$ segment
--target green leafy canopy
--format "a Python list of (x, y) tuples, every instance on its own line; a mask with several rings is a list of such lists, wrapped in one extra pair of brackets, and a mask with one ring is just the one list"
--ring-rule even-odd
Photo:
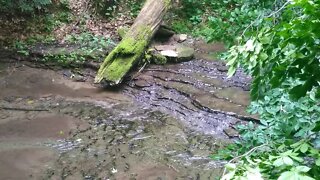
[[(236, 68), (243, 67), (247, 72), (253, 76), (253, 80), (251, 93), (253, 100), (263, 97), (269, 89), (280, 87), (290, 88), (290, 94), (295, 98), (299, 98), (304, 96), (314, 88), (319, 86), (320, 79), (320, 75), (319, 71), (320, 67), (320, 9), (319, 0), (313, 1), (309, 1), (295, 0), (294, 3), (288, 4), (284, 11), (280, 17), (274, 16), (266, 18), (262, 26), (258, 32), (252, 32), (251, 36), (242, 37), (239, 44), (231, 48), (227, 57), (228, 65), (230, 66), (229, 73), (230, 76), (234, 74)], [(294, 79), (294, 85), (286, 85), (287, 80)], [(319, 89), (316, 89), (313, 95), (319, 96)]]
[(293, 0), (284, 2), (269, 15), (264, 15), (264, 20), (260, 22), (256, 29), (252, 31), (251, 22), (250, 27), (245, 28), (237, 45), (231, 47), (226, 57), (229, 68), (229, 76), (233, 76), (237, 68), (242, 68), (253, 77), (251, 92), (252, 102), (249, 108), (249, 113), (259, 114), (260, 124), (249, 123), (238, 127), (241, 135), (240, 141), (224, 150), (222, 155), (216, 155), (225, 158), (231, 158), (225, 155), (228, 150), (230, 155), (239, 157), (229, 161), (222, 179), (300, 179), (305, 180), (320, 179), (320, 105), (319, 100), (320, 92), (319, 88), (320, 76), (320, 0)]

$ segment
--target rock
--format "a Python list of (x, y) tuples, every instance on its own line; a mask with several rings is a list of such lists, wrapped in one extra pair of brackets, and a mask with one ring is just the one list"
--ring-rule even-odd
[(179, 46), (181, 47), (177, 47), (176, 51), (178, 55), (177, 62), (186, 61), (187, 61), (191, 60), (194, 56), (195, 50), (192, 48), (185, 46)]
[(218, 66), (217, 69), (218, 71), (223, 72), (227, 72), (228, 71), (228, 67), (224, 66)]
[(175, 50), (176, 48), (176, 46), (172, 45), (157, 45), (153, 47), (156, 49), (154, 50), (160, 51), (171, 50)]
[(185, 39), (186, 41), (188, 36), (185, 34), (180, 34), (178, 37), (178, 42), (180, 43), (185, 41)]
[(63, 73), (63, 75), (67, 77), (67, 78), (71, 78), (72, 77), (72, 73), (71, 70), (65, 70)]
[(150, 83), (145, 80), (139, 80), (135, 81), (135, 84), (136, 86), (141, 88), (145, 87), (149, 87), (152, 85)]
[(80, 75), (75, 75), (73, 78), (74, 81), (77, 82), (85, 82), (86, 81), (84, 76)]
[(191, 60), (194, 56), (195, 50), (192, 48), (186, 46), (178, 45), (180, 46), (168, 45), (160, 45), (153, 47), (155, 48), (155, 52), (154, 50), (151, 55), (154, 63), (159, 64), (164, 64), (168, 61), (169, 62), (180, 62), (187, 61)]
[(178, 57), (178, 53), (176, 51), (172, 50), (164, 50), (160, 52), (160, 54), (166, 57), (173, 58), (174, 58)]
[(233, 128), (227, 128), (223, 130), (226, 135), (230, 138), (237, 137), (239, 137), (239, 132), (237, 131)]

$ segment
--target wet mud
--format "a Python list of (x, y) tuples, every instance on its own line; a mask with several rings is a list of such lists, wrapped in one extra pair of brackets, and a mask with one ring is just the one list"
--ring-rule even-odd
[[(235, 77), (230, 79), (226, 79), (226, 68), (222, 62), (199, 59), (184, 63), (161, 66), (151, 65), (139, 73), (135, 73), (127, 79), (124, 86), (111, 90), (99, 88), (92, 83), (95, 72), (91, 70), (74, 71), (68, 70), (60, 70), (56, 71), (40, 68), (35, 68), (34, 64), (18, 61), (0, 53), (0, 111), (0, 175), (6, 179), (217, 179), (221, 173), (221, 168), (224, 162), (210, 160), (209, 155), (216, 151), (237, 136), (228, 132), (237, 124), (247, 122), (251, 117), (244, 111), (249, 102), (248, 87), (251, 79), (239, 71)], [(80, 74), (81, 78), (76, 78)]]

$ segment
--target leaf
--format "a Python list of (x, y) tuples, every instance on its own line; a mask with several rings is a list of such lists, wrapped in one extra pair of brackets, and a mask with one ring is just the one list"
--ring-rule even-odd
[(316, 125), (312, 131), (315, 132), (319, 132), (320, 130), (320, 121), (316, 122)]
[(299, 176), (301, 180), (316, 180), (313, 178), (305, 175), (301, 175)]
[(285, 165), (291, 166), (293, 165), (293, 161), (290, 157), (286, 156), (278, 158), (275, 162), (274, 160), (273, 164), (274, 166), (279, 167)]
[(269, 56), (265, 53), (261, 53), (260, 52), (259, 57), (262, 61), (265, 61), (268, 57)]
[(254, 44), (254, 40), (251, 39), (247, 41), (245, 45), (245, 50), (248, 51), (253, 52), (255, 48)]
[(279, 176), (278, 180), (292, 180), (290, 179), (294, 180), (292, 179), (298, 179), (296, 177), (296, 173), (291, 171), (287, 171), (282, 173), (281, 172), (280, 178)]
[(308, 172), (311, 168), (310, 168), (306, 166), (297, 166), (296, 169), (300, 172), (304, 172), (304, 173)]
[(320, 166), (320, 158), (318, 158), (315, 163), (316, 163), (317, 166)]
[(249, 168), (246, 173), (247, 175), (247, 179), (250, 180), (263, 180), (262, 175), (260, 172), (260, 169), (258, 168), (253, 168), (255, 169)]
[(228, 59), (228, 64), (227, 62), (226, 66), (230, 66), (233, 65), (238, 57), (239, 56), (235, 56), (231, 59)]
[(279, 176), (278, 180), (315, 180), (315, 179), (305, 175), (300, 174), (296, 171), (288, 171), (281, 173), (280, 178)]
[(254, 51), (255, 54), (259, 54), (263, 48), (261, 43), (257, 43), (255, 49), (255, 53)]
[(295, 99), (298, 99), (306, 95), (307, 92), (303, 85), (299, 85), (297, 86), (296, 86), (289, 91), (290, 96)]
[(320, 98), (320, 88), (317, 88), (316, 91), (315, 96), (316, 98)]
[(236, 67), (232, 66), (231, 66), (228, 71), (227, 76), (228, 74), (228, 78), (230, 78), (234, 75), (236, 71)]
[(259, 41), (263, 44), (270, 44), (271, 40), (272, 39), (268, 36), (264, 36), (260, 38)]
[(286, 156), (282, 158), (284, 159), (283, 160), (284, 164), (291, 166), (293, 165), (293, 161), (290, 157)]
[(225, 168), (228, 170), (232, 170), (236, 169), (236, 164), (229, 163), (225, 165)]
[(231, 171), (223, 176), (221, 179), (222, 180), (229, 180), (233, 179), (234, 176), (236, 171), (234, 170), (232, 171)]
[(302, 153), (306, 153), (308, 151), (309, 147), (310, 146), (306, 143), (305, 143), (301, 145), (300, 150)]
[(279, 158), (273, 162), (273, 166), (279, 167), (283, 165), (284, 163), (282, 158)]

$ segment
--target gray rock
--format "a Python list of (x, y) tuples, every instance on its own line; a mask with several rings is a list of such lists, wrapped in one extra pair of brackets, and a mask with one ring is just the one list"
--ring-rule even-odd
[[(193, 48), (181, 45), (160, 45), (153, 47), (160, 53), (158, 54), (166, 58), (168, 62), (182, 62), (192, 60), (194, 56), (195, 51)], [(154, 53), (152, 54), (157, 54), (158, 53)], [(154, 56), (156, 55), (152, 55)]]
[(186, 34), (180, 34), (178, 37), (178, 42), (180, 43), (186, 41), (188, 37)]
[(227, 128), (223, 130), (226, 135), (230, 138), (237, 137), (239, 137), (239, 132), (237, 131), (233, 128)]
[(188, 61), (193, 59), (195, 51), (194, 49), (186, 46), (181, 46), (177, 47), (176, 51), (178, 55), (177, 62)]
[(164, 50), (160, 52), (160, 54), (166, 57), (173, 58), (177, 58), (178, 56), (178, 55), (177, 51), (173, 50)]

